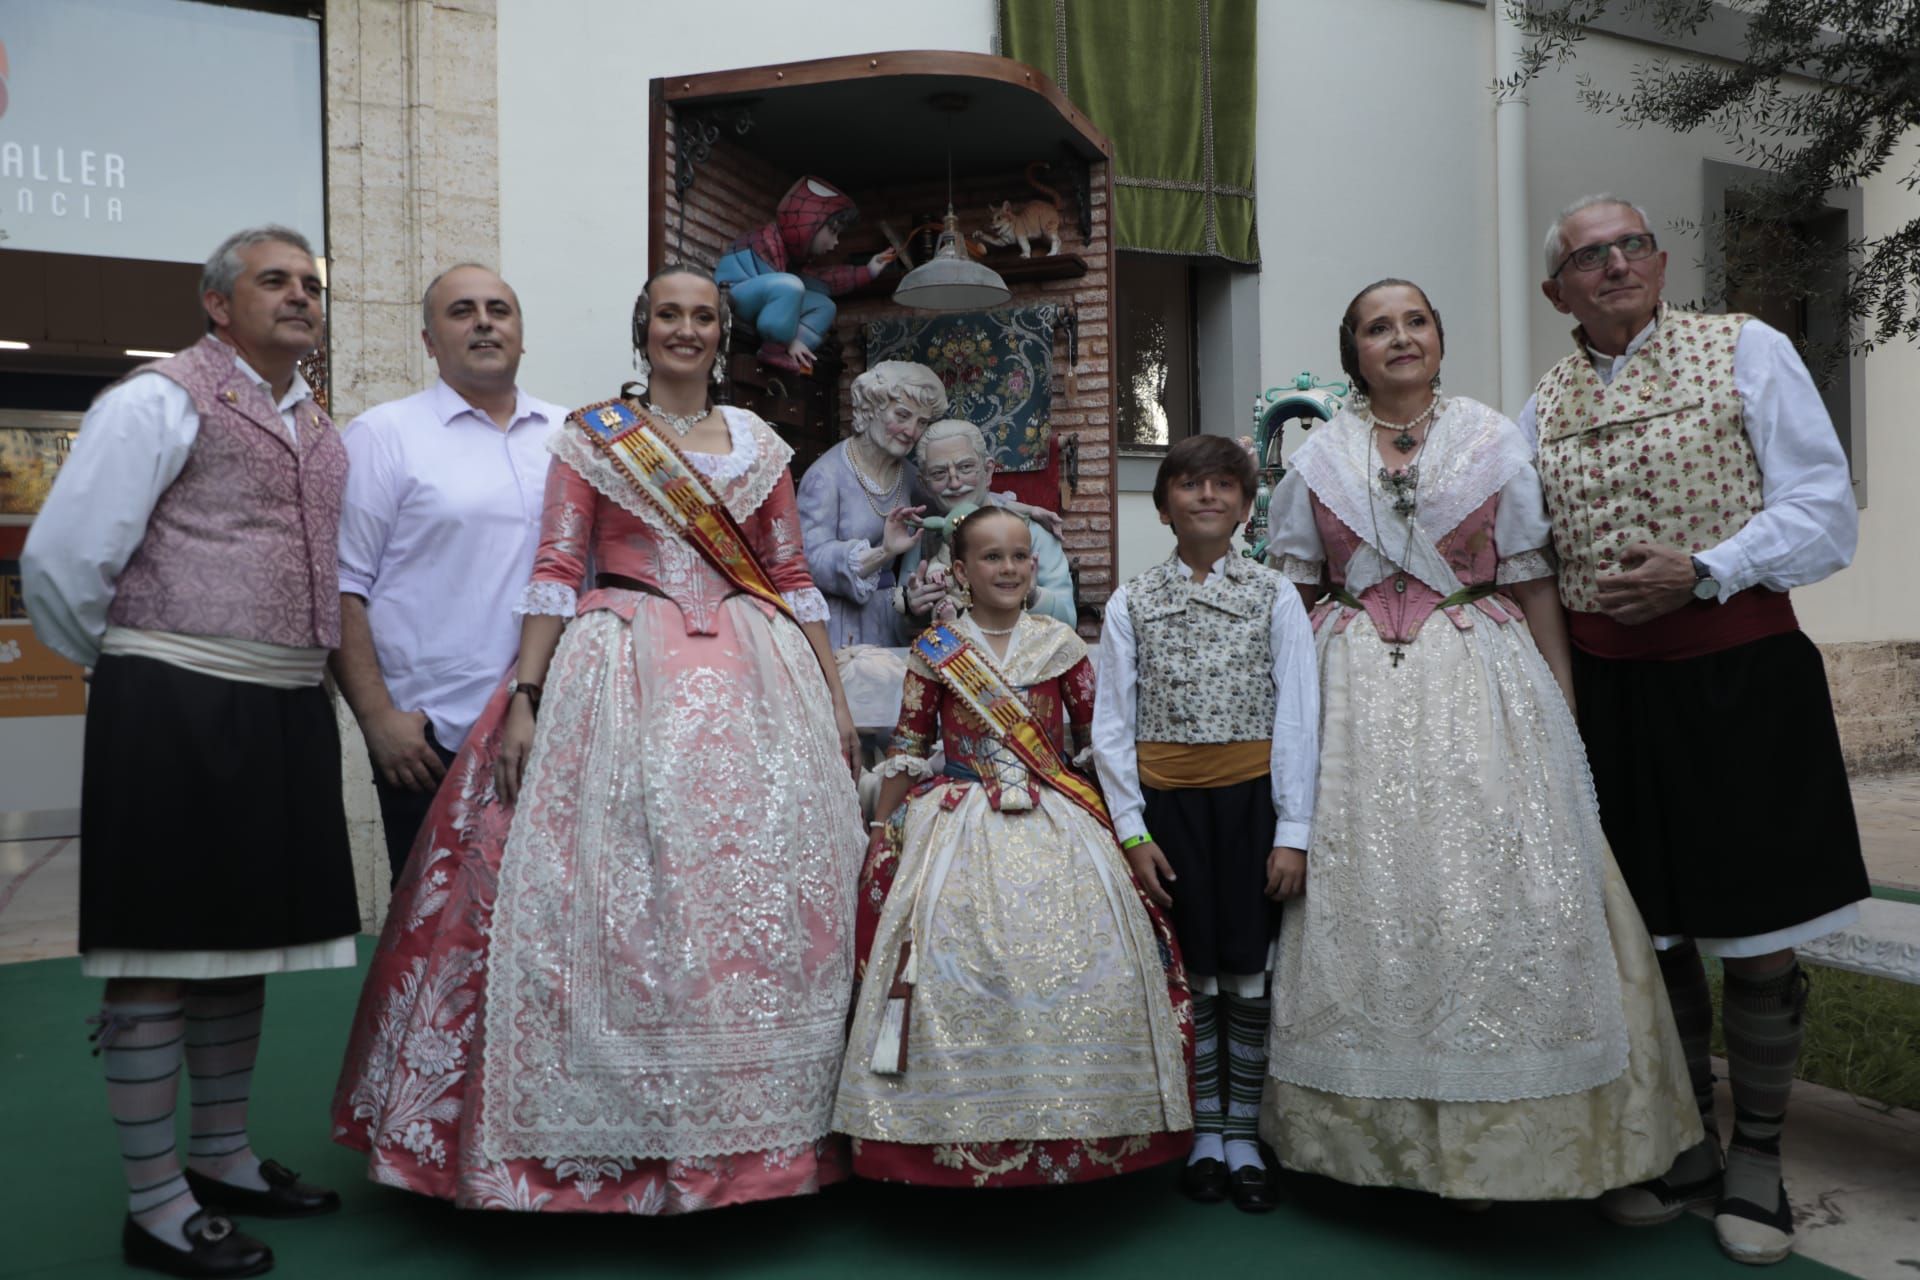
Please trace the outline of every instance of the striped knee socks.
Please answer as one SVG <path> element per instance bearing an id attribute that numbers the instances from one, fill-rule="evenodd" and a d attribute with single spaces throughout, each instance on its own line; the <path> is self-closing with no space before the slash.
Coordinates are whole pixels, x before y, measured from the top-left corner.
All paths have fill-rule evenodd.
<path id="1" fill-rule="evenodd" d="M 188 1162 L 195 1172 L 233 1186 L 256 1190 L 267 1190 L 248 1140 L 247 1119 L 251 1078 L 261 1030 L 265 986 L 263 978 L 253 977 L 230 981 L 189 983 L 185 1000 L 185 1054 L 193 1103 Z"/>
<path id="2" fill-rule="evenodd" d="M 1730 967 L 1725 975 L 1723 1021 L 1735 1115 L 1734 1135 L 1728 1151 L 1725 1198 L 1745 1201 L 1768 1213 L 1778 1210 L 1780 1193 L 1780 1138 L 1803 1038 L 1808 979 L 1791 956 L 1784 964 L 1768 972 L 1739 974 Z"/>
<path id="3" fill-rule="evenodd" d="M 1224 1160 L 1222 1133 L 1223 1126 L 1220 1037 L 1218 1015 L 1221 996 L 1195 992 L 1192 997 L 1192 1012 L 1194 1032 L 1194 1071 L 1195 1089 L 1194 1112 L 1195 1143 L 1187 1161 L 1191 1165 L 1203 1159 Z"/>
<path id="4" fill-rule="evenodd" d="M 1266 996 L 1223 995 L 1227 1013 L 1226 1055 L 1227 1105 L 1224 1127 L 1226 1162 L 1231 1170 L 1248 1166 L 1265 1167 L 1258 1148 L 1258 1123 L 1260 1103 L 1266 1075 L 1270 1001 Z"/>
<path id="5" fill-rule="evenodd" d="M 1721 1166 L 1710 1049 L 1713 1014 L 1712 999 L 1701 955 L 1693 942 L 1689 941 L 1656 953 L 1686 1061 L 1690 1081 L 1705 1132 L 1701 1142 L 1681 1153 L 1666 1176 L 1668 1182 L 1683 1186 L 1711 1179 Z"/>
<path id="6" fill-rule="evenodd" d="M 117 1127 L 131 1219 L 150 1234 L 179 1250 L 190 1248 L 180 1227 L 200 1208 L 186 1184 L 177 1158 L 174 1116 L 185 1029 L 180 1003 L 117 1001 L 103 1005 L 97 1039 L 105 1070 L 109 1110 Z"/>

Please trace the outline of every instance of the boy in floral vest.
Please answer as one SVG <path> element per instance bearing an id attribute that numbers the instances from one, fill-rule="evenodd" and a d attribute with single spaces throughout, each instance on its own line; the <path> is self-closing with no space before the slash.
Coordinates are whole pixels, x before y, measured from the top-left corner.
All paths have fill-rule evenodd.
<path id="1" fill-rule="evenodd" d="M 1196 1201 L 1231 1199 L 1242 1211 L 1263 1212 L 1275 1202 L 1255 1131 L 1266 1065 L 1271 960 L 1282 899 L 1303 892 L 1317 768 L 1319 697 L 1313 638 L 1299 594 L 1283 576 L 1233 551 L 1232 538 L 1251 510 L 1257 478 L 1248 452 L 1229 437 L 1201 434 L 1172 447 L 1155 477 L 1154 505 L 1177 539 L 1174 555 L 1115 591 L 1106 608 L 1093 731 L 1095 760 L 1121 846 L 1147 894 L 1170 912 L 1194 989 L 1196 1141 L 1181 1186 Z"/>

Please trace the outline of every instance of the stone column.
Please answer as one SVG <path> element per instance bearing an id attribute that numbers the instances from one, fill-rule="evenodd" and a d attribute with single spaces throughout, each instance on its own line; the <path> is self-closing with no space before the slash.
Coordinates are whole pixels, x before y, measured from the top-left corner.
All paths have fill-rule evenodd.
<path id="1" fill-rule="evenodd" d="M 419 339 L 419 303 L 426 284 L 443 269 L 467 260 L 497 268 L 499 253 L 496 29 L 494 0 L 328 0 L 325 7 L 328 235 L 333 415 L 342 423 L 372 404 L 412 393 L 425 385 L 432 373 Z"/>
<path id="2" fill-rule="evenodd" d="M 445 268 L 471 260 L 497 269 L 500 251 L 495 0 L 326 0 L 323 19 L 326 48 L 327 237 L 332 415 L 342 426 L 369 406 L 418 391 L 434 376 L 420 339 L 420 301 L 426 285 Z M 388 861 L 366 751 L 350 712 L 339 710 L 348 816 L 364 928 L 377 932 L 387 911 Z"/>

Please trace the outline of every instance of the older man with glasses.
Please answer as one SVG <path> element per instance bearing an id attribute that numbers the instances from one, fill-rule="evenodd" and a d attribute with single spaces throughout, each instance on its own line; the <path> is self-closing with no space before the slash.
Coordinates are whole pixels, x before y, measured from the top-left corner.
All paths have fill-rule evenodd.
<path id="1" fill-rule="evenodd" d="M 967 420 L 947 419 L 931 424 L 915 449 L 921 483 L 950 512 L 961 506 L 1013 505 L 1022 515 L 1029 509 L 989 490 L 994 467 L 981 429 Z M 913 628 L 926 627 L 938 610 L 943 618 L 954 615 L 939 608 L 953 590 L 950 574 L 950 551 L 945 536 L 928 530 L 901 562 L 902 583 L 895 591 L 895 606 Z M 1076 625 L 1077 612 L 1070 567 L 1061 541 L 1040 523 L 1030 523 L 1035 569 L 1035 584 L 1027 606 L 1030 611 L 1048 614 L 1071 626 Z"/>
<path id="2" fill-rule="evenodd" d="M 1800 1047 L 1807 986 L 1792 948 L 1851 922 L 1869 890 L 1821 656 L 1799 627 L 1788 593 L 1847 566 L 1859 531 L 1847 460 L 1808 371 L 1786 336 L 1751 316 L 1685 313 L 1661 301 L 1666 262 L 1642 208 L 1606 194 L 1575 201 L 1556 218 L 1545 240 L 1545 297 L 1576 320 L 1575 350 L 1547 372 L 1519 418 L 1536 437 L 1573 647 L 1575 694 L 1606 833 L 1656 945 L 1708 1136 L 1660 1179 L 1608 1194 L 1601 1207 L 1629 1226 L 1670 1220 L 1694 1204 L 1713 1203 L 1720 1247 L 1740 1262 L 1780 1261 L 1793 1247 L 1793 1217 L 1780 1176 L 1780 1137 Z M 1721 956 L 1725 966 L 1723 1021 L 1736 1124 L 1724 1161 L 1718 1143 L 1708 1054 L 1713 1012 L 1701 953 Z"/>

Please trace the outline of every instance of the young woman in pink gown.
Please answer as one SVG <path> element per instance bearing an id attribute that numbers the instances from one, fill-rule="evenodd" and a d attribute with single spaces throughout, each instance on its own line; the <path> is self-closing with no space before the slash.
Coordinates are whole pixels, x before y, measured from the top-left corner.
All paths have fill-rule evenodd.
<path id="1" fill-rule="evenodd" d="M 401 879 L 362 997 L 334 1106 L 335 1140 L 368 1152 L 372 1179 L 475 1208 L 555 1212 L 676 1213 L 814 1191 L 847 1175 L 843 1141 L 828 1136 L 853 974 L 854 888 L 864 845 L 847 753 L 856 741 L 824 630 L 827 608 L 806 569 L 785 444 L 753 413 L 710 405 L 707 390 L 726 324 L 723 300 L 705 272 L 678 266 L 651 279 L 636 308 L 635 339 L 651 367 L 648 387 L 576 412 L 554 437 L 540 549 L 521 610 L 526 615 L 515 681 L 501 689 L 449 772 Z M 726 514 L 688 523 L 687 493 L 703 493 Z"/>

